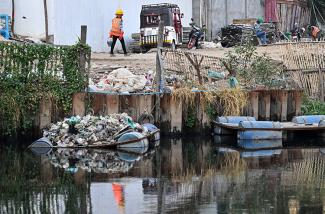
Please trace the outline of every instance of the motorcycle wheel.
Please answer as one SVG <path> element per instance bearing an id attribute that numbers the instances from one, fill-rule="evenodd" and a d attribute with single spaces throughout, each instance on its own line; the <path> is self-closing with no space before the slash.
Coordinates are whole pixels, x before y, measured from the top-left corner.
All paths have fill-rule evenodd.
<path id="1" fill-rule="evenodd" d="M 196 39 L 192 37 L 189 42 L 188 45 L 188 49 L 192 49 L 194 47 L 196 40 Z"/>

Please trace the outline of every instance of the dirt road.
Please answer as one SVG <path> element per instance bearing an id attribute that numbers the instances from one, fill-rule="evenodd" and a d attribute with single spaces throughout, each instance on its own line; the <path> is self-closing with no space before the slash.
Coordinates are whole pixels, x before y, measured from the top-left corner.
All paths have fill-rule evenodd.
<path id="1" fill-rule="evenodd" d="M 108 53 L 92 53 L 91 77 L 99 73 L 102 74 L 108 73 L 117 66 L 126 67 L 136 74 L 144 74 L 151 70 L 155 70 L 156 62 L 156 53 L 154 51 L 144 54 L 132 54 L 129 56 L 125 56 L 122 54 L 116 54 L 115 57 L 111 57 Z M 276 60 L 281 60 L 281 46 L 277 45 L 272 46 L 258 47 L 257 51 L 259 54 L 266 53 L 272 58 Z M 229 51 L 233 50 L 233 48 L 217 48 L 213 49 L 206 49 L 193 50 L 191 51 L 205 55 L 219 57 L 223 57 Z"/>

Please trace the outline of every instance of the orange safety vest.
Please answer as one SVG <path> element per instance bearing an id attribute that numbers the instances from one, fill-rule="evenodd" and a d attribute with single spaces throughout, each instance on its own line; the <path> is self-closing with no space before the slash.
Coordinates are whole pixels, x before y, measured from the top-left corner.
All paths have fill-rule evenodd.
<path id="1" fill-rule="evenodd" d="M 121 28 L 122 28 L 122 19 L 118 18 L 114 18 L 112 21 L 112 27 L 110 32 L 110 36 L 116 36 L 118 37 L 123 36 L 123 32 Z"/>
<path id="2" fill-rule="evenodd" d="M 313 27 L 312 35 L 315 39 L 317 36 L 317 35 L 320 31 L 320 29 L 318 27 L 314 26 Z"/>

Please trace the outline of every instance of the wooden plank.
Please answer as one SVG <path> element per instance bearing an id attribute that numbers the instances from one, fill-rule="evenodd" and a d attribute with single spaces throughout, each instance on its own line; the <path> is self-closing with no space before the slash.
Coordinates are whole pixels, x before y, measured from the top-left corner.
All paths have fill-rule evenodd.
<path id="1" fill-rule="evenodd" d="M 160 109 L 161 115 L 160 113 L 160 118 L 156 118 L 156 120 L 160 121 L 160 127 L 162 131 L 166 131 L 167 129 L 167 133 L 170 129 L 171 131 L 171 117 L 170 108 L 171 96 L 165 94 L 161 99 L 160 105 Z"/>
<path id="2" fill-rule="evenodd" d="M 271 102 L 270 100 L 271 107 L 270 111 L 271 113 L 270 120 L 275 121 L 280 121 L 281 119 L 281 101 L 279 97 L 279 91 L 272 91 L 271 94 Z"/>
<path id="3" fill-rule="evenodd" d="M 322 73 L 322 71 L 320 68 L 318 73 L 319 81 L 319 87 L 320 101 L 323 102 L 324 102 L 324 81 L 323 77 L 324 77 Z"/>
<path id="4" fill-rule="evenodd" d="M 182 113 L 182 103 L 178 101 L 174 100 L 171 100 L 170 104 L 171 122 L 171 128 L 170 132 L 173 133 L 181 133 L 182 131 L 182 120 L 183 122 Z"/>
<path id="5" fill-rule="evenodd" d="M 257 119 L 258 119 L 258 108 L 259 94 L 258 92 L 254 92 L 254 91 L 250 93 L 250 101 L 252 108 L 252 110 L 251 115 Z"/>
<path id="6" fill-rule="evenodd" d="M 86 72 L 86 56 L 84 51 L 82 51 L 80 52 L 79 61 L 79 72 L 83 74 L 87 73 Z M 81 28 L 81 32 L 80 41 L 82 44 L 86 44 L 87 36 L 87 27 L 86 25 L 82 25 Z"/>
<path id="7" fill-rule="evenodd" d="M 303 96 L 302 92 L 295 91 L 294 93 L 295 105 L 295 112 L 296 116 L 302 115 L 301 114 L 302 98 L 302 94 Z"/>
<path id="8" fill-rule="evenodd" d="M 119 113 L 119 96 L 117 95 L 106 95 L 106 113 L 109 114 L 114 114 Z"/>
<path id="9" fill-rule="evenodd" d="M 288 93 L 287 91 L 283 91 L 281 94 L 280 101 L 281 99 L 281 121 L 287 121 L 288 104 Z"/>
<path id="10" fill-rule="evenodd" d="M 73 115 L 85 116 L 85 95 L 87 94 L 83 93 L 75 93 L 73 96 L 73 102 L 72 100 L 73 104 L 72 108 Z"/>
<path id="11" fill-rule="evenodd" d="M 154 96 L 150 95 L 141 95 L 143 96 L 139 96 L 139 104 L 138 102 L 140 114 L 145 113 L 145 112 L 151 114 L 152 114 L 153 103 L 152 100 Z"/>
<path id="12" fill-rule="evenodd" d="M 106 95 L 102 94 L 96 94 L 94 97 L 92 105 L 92 109 L 93 109 L 95 115 L 104 115 L 106 112 Z"/>
<path id="13" fill-rule="evenodd" d="M 52 104 L 51 100 L 49 98 L 45 98 L 41 100 L 40 104 L 39 121 L 39 127 L 42 129 L 46 127 L 47 125 L 51 124 L 51 120 Z"/>
<path id="14" fill-rule="evenodd" d="M 266 120 L 270 120 L 271 114 L 271 109 L 270 111 L 271 107 L 271 98 L 270 93 L 265 93 L 264 96 L 265 108 L 265 112 Z"/>

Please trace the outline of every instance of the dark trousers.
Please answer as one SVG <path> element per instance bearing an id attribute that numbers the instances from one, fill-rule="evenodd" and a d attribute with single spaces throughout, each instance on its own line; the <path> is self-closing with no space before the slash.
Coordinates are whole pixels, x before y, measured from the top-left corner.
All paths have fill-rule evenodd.
<path id="1" fill-rule="evenodd" d="M 110 53 L 113 54 L 114 48 L 116 44 L 117 39 L 119 39 L 119 37 L 115 36 L 113 36 L 113 41 L 111 46 L 111 50 Z M 120 38 L 120 41 L 125 55 L 127 53 L 125 43 L 123 36 L 121 40 Z"/>

